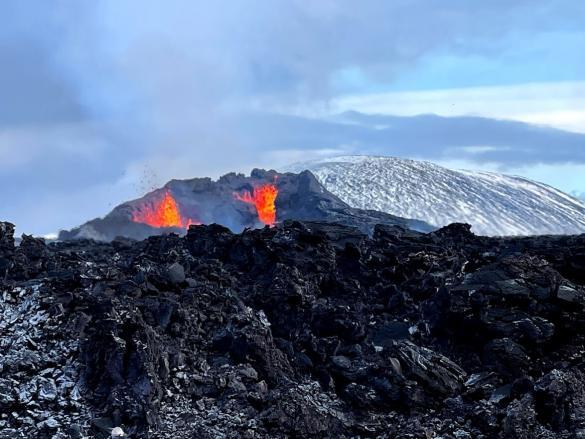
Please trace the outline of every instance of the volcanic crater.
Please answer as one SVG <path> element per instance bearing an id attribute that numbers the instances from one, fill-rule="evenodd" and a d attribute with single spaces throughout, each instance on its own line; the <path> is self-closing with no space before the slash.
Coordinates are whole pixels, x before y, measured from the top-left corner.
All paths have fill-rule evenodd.
<path id="1" fill-rule="evenodd" d="M 172 180 L 163 187 L 155 190 L 138 199 L 126 202 L 116 207 L 104 217 L 90 221 L 70 231 L 61 231 L 59 239 L 89 238 L 104 241 L 110 241 L 118 236 L 139 239 L 172 232 L 182 234 L 192 225 L 218 223 L 237 233 L 247 228 L 270 226 L 288 219 L 325 221 L 354 226 L 367 233 L 371 233 L 376 224 L 398 225 L 420 231 L 432 231 L 434 227 L 422 221 L 407 219 L 384 213 L 353 208 L 325 189 L 309 170 L 299 173 L 281 173 L 271 170 L 254 169 L 249 176 L 233 173 L 226 174 L 215 181 L 209 178 L 197 178 L 185 180 Z"/>

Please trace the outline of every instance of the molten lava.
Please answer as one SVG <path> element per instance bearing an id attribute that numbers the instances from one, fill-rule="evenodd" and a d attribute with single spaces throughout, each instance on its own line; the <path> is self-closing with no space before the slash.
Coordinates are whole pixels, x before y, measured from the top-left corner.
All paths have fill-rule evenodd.
<path id="1" fill-rule="evenodd" d="M 149 225 L 153 227 L 162 228 L 167 227 L 188 228 L 191 224 L 201 224 L 190 218 L 185 218 L 181 216 L 177 203 L 169 191 L 166 191 L 164 197 L 159 201 L 150 204 L 146 204 L 136 210 L 132 214 L 132 221 Z"/>
<path id="2" fill-rule="evenodd" d="M 278 194 L 278 190 L 274 184 L 265 184 L 263 185 L 255 186 L 252 192 L 246 191 L 240 194 L 234 194 L 235 198 L 238 200 L 254 205 L 256 208 L 259 220 L 263 223 L 272 226 L 276 223 L 276 212 L 275 201 Z"/>

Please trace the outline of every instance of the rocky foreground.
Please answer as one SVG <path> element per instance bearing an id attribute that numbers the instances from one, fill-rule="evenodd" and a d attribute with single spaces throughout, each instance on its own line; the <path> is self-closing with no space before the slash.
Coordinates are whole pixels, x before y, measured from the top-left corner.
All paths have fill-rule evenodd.
<path id="1" fill-rule="evenodd" d="M 122 239 L 107 244 L 84 240 L 46 244 L 27 235 L 15 248 L 12 225 L 0 222 L 0 438 L 67 438 L 124 436 L 139 438 L 241 438 L 330 437 L 433 438 L 585 438 L 585 236 L 505 239 L 475 237 L 466 225 L 453 225 L 427 235 L 379 225 L 371 238 L 347 226 L 291 221 L 277 226 L 235 234 L 218 225 L 191 227 L 187 236 L 158 236 L 139 242 Z"/>

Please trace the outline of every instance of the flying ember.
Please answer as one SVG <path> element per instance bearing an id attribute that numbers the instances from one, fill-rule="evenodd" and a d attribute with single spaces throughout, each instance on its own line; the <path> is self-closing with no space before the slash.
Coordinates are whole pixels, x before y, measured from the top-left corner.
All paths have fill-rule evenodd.
<path id="1" fill-rule="evenodd" d="M 132 221 L 145 224 L 159 228 L 169 227 L 188 228 L 191 224 L 201 224 L 190 218 L 185 218 L 181 216 L 178 205 L 176 201 L 167 189 L 164 196 L 161 200 L 146 204 L 132 212 Z"/>
<path id="2" fill-rule="evenodd" d="M 265 184 L 263 185 L 255 186 L 252 192 L 244 191 L 240 194 L 234 194 L 234 197 L 238 200 L 254 205 L 256 208 L 259 220 L 266 225 L 273 226 L 276 221 L 276 212 L 275 201 L 278 194 L 278 190 L 274 184 Z"/>

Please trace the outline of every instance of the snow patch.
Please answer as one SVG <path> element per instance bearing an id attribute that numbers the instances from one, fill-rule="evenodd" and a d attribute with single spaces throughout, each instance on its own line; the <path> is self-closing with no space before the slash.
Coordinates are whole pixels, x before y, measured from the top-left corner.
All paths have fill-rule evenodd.
<path id="1" fill-rule="evenodd" d="M 517 176 L 511 176 L 495 173 L 448 169 L 432 163 L 391 157 L 354 155 L 320 159 L 291 165 L 285 170 L 296 172 L 309 169 L 326 188 L 353 207 L 382 211 L 398 216 L 423 220 L 437 226 L 444 226 L 454 222 L 462 222 L 472 224 L 474 233 L 481 235 L 518 235 L 573 234 L 585 233 L 585 202 L 547 185 Z"/>

